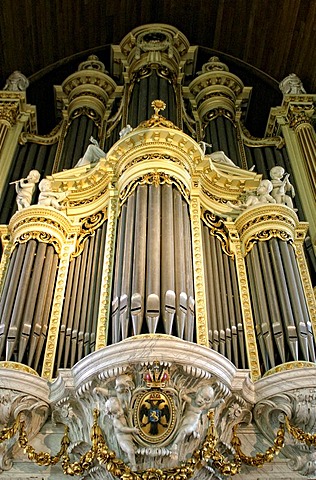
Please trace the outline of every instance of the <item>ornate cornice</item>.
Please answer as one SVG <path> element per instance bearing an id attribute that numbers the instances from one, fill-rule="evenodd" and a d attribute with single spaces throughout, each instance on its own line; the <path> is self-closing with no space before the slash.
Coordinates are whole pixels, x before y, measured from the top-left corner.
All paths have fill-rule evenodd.
<path id="1" fill-rule="evenodd" d="M 124 68 L 127 73 L 129 80 L 131 81 L 135 73 L 147 67 L 157 67 L 162 66 L 177 76 L 182 69 L 185 73 L 192 74 L 196 47 L 191 47 L 186 37 L 177 28 L 163 24 L 150 24 L 136 28 L 123 38 L 119 46 L 112 46 L 113 52 L 114 62 L 113 66 L 114 74 L 120 75 Z"/>
<path id="2" fill-rule="evenodd" d="M 45 207 L 31 206 L 14 214 L 9 224 L 9 231 L 11 235 L 13 244 L 22 243 L 26 242 L 32 238 L 53 245 L 57 253 L 60 254 L 63 245 L 67 239 L 76 235 L 80 228 L 79 226 L 72 224 L 66 216 L 51 207 Z"/>
<path id="3" fill-rule="evenodd" d="M 31 133 L 35 133 L 37 128 L 36 121 L 36 111 L 34 107 L 26 103 L 26 96 L 25 92 L 0 91 L 0 122 L 8 126 L 9 128 L 14 126 L 19 121 L 25 121 L 26 125 L 25 129 L 31 132 Z M 23 119 L 23 115 L 27 116 Z"/>
<path id="4" fill-rule="evenodd" d="M 276 237 L 294 244 L 297 239 L 305 236 L 308 224 L 299 222 L 297 215 L 293 210 L 283 205 L 270 204 L 256 207 L 251 207 L 237 218 L 235 224 L 241 240 L 243 253 L 245 255 L 250 251 L 254 243 L 258 241 L 265 241 L 271 238 Z"/>

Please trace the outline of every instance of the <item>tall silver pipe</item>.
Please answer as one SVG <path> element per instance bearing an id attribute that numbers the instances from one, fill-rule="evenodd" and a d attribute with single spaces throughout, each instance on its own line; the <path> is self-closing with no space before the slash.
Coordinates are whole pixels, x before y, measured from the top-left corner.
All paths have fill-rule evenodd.
<path id="1" fill-rule="evenodd" d="M 126 221 L 124 239 L 124 258 L 122 272 L 122 283 L 120 301 L 120 316 L 121 336 L 123 340 L 128 337 L 129 318 L 130 310 L 131 283 L 132 275 L 133 256 L 134 248 L 134 234 L 135 212 L 135 192 L 127 199 L 127 204 Z"/>
<path id="2" fill-rule="evenodd" d="M 64 368 L 67 368 L 68 363 L 68 359 L 70 352 L 71 339 L 73 323 L 74 316 L 76 303 L 77 299 L 77 292 L 80 274 L 82 256 L 76 257 L 73 279 L 71 289 L 72 291 L 67 319 L 65 340 L 64 347 L 64 358 L 63 362 L 64 364 Z"/>
<path id="3" fill-rule="evenodd" d="M 20 337 L 18 357 L 18 362 L 22 363 L 23 358 L 27 344 L 28 344 L 33 322 L 33 318 L 36 306 L 40 284 L 43 268 L 47 246 L 47 243 L 39 242 L 36 249 L 36 253 L 33 271 L 32 276 L 30 282 L 29 290 L 29 294 L 26 300 L 24 318 Z"/>
<path id="4" fill-rule="evenodd" d="M 177 333 L 179 338 L 183 338 L 185 325 L 187 317 L 187 295 L 185 281 L 185 258 L 184 254 L 185 250 L 185 244 L 183 228 L 183 221 L 182 200 L 180 192 L 176 189 L 173 190 L 174 208 L 174 234 L 176 239 L 175 258 L 175 279 L 177 299 L 176 302 L 176 313 Z"/>
<path id="5" fill-rule="evenodd" d="M 304 312 L 301 306 L 300 299 L 298 292 L 299 284 L 297 284 L 295 276 L 292 268 L 292 264 L 288 249 L 291 248 L 285 241 L 278 242 L 280 250 L 286 278 L 288 290 L 290 295 L 291 304 L 298 333 L 299 342 L 304 356 L 304 360 L 309 361 L 308 334 L 307 323 L 309 319 L 309 316 L 304 316 Z"/>
<path id="6" fill-rule="evenodd" d="M 16 295 L 15 302 L 10 321 L 7 337 L 7 343 L 6 360 L 10 360 L 13 354 L 19 338 L 25 304 L 29 288 L 30 279 L 34 261 L 36 248 L 37 245 L 35 240 L 28 240 L 27 245 L 26 252 L 20 277 Z"/>
<path id="7" fill-rule="evenodd" d="M 223 254 L 223 259 L 224 275 L 226 291 L 227 313 L 227 318 L 230 328 L 230 332 L 232 347 L 232 357 L 231 359 L 238 369 L 239 364 L 238 345 L 237 333 L 237 329 L 234 306 L 232 286 L 231 279 L 230 265 L 231 261 L 227 254 Z M 226 331 L 226 336 L 228 336 L 227 329 Z"/>
<path id="8" fill-rule="evenodd" d="M 206 284 L 207 288 L 206 295 L 207 301 L 208 323 L 209 334 L 210 344 L 212 348 L 216 351 L 218 351 L 219 345 L 219 337 L 218 328 L 217 313 L 215 305 L 215 289 L 212 268 L 212 262 L 210 242 L 210 237 L 209 228 L 204 225 L 202 229 L 203 235 L 204 251 L 205 255 L 206 273 Z"/>
<path id="9" fill-rule="evenodd" d="M 221 299 L 222 312 L 223 318 L 223 323 L 225 330 L 225 356 L 230 360 L 232 360 L 232 330 L 231 332 L 229 317 L 227 301 L 227 285 L 224 271 L 223 258 L 224 254 L 219 241 L 217 240 L 215 244 L 216 248 L 218 268 L 218 276 L 219 284 Z"/>
<path id="10" fill-rule="evenodd" d="M 6 288 L 7 293 L 6 298 L 3 294 L 1 302 L 1 313 L 0 336 L 0 356 L 4 355 L 2 354 L 5 347 L 5 343 L 10 322 L 11 315 L 12 311 L 15 301 L 16 292 L 19 282 L 22 267 L 26 249 L 26 243 L 22 243 L 16 247 L 17 251 L 16 255 L 14 259 L 14 264 L 11 277 L 6 276 L 6 282 L 8 282 L 8 288 Z"/>
<path id="11" fill-rule="evenodd" d="M 192 238 L 191 232 L 190 217 L 187 204 L 182 198 L 183 217 L 184 229 L 185 249 L 184 256 L 185 260 L 186 284 L 186 288 L 188 297 L 187 314 L 187 318 L 184 335 L 185 340 L 192 342 L 194 334 L 195 314 L 194 286 L 193 281 L 193 262 L 191 238 Z"/>
<path id="12" fill-rule="evenodd" d="M 52 259 L 50 271 L 50 275 L 48 281 L 46 292 L 44 307 L 42 317 L 41 334 L 38 340 L 35 356 L 34 365 L 34 369 L 38 370 L 38 366 L 43 355 L 44 350 L 47 336 L 49 319 L 51 308 L 52 300 L 53 296 L 58 263 L 58 255 L 54 250 L 52 246 L 48 246 L 48 250 L 51 249 Z"/>
<path id="13" fill-rule="evenodd" d="M 272 238 L 269 242 L 270 248 L 270 252 L 275 282 L 276 290 L 277 289 L 280 308 L 284 325 L 285 332 L 289 348 L 294 360 L 298 360 L 298 344 L 297 331 L 293 314 L 288 290 L 282 261 L 276 238 Z"/>
<path id="14" fill-rule="evenodd" d="M 217 316 L 217 321 L 218 321 L 217 325 L 219 336 L 219 350 L 221 354 L 225 355 L 225 342 L 226 342 L 224 325 L 222 307 L 221 302 L 220 285 L 219 281 L 218 264 L 216 245 L 217 239 L 212 235 L 210 235 L 209 239 L 211 247 L 211 252 L 213 269 L 212 270 L 214 287 L 215 301 L 215 305 Z"/>
<path id="15" fill-rule="evenodd" d="M 53 288 L 50 284 L 51 275 L 53 260 L 55 254 L 54 249 L 51 245 L 48 245 L 46 250 L 44 266 L 42 272 L 40 284 L 33 321 L 31 334 L 30 345 L 28 356 L 28 365 L 33 365 L 33 358 L 36 351 L 40 352 L 41 351 L 38 347 L 42 333 L 45 306 L 49 288 Z M 59 336 L 59 343 L 60 341 L 60 334 Z"/>
<path id="16" fill-rule="evenodd" d="M 120 339 L 120 324 L 119 320 L 120 312 L 120 306 L 119 301 L 121 293 L 122 270 L 123 266 L 124 247 L 125 229 L 127 206 L 125 203 L 122 207 L 120 216 L 118 222 L 117 237 L 115 258 L 114 271 L 113 283 L 112 304 L 111 310 L 112 332 L 112 343 L 117 343 Z"/>
<path id="17" fill-rule="evenodd" d="M 267 353 L 269 358 L 270 364 L 273 368 L 275 365 L 275 360 L 273 342 L 272 334 L 271 329 L 269 312 L 265 292 L 265 287 L 262 280 L 262 271 L 258 253 L 258 247 L 256 243 L 249 254 L 251 265 L 255 282 L 256 296 L 254 300 L 257 302 L 259 311 L 259 321 L 261 325 L 261 329 Z"/>
<path id="18" fill-rule="evenodd" d="M 132 270 L 133 274 L 132 278 L 131 307 L 131 312 L 133 331 L 133 335 L 137 335 L 141 333 L 142 326 L 144 315 L 144 301 L 145 289 L 146 267 L 146 247 L 147 225 L 147 185 L 138 186 L 136 193 L 135 235 L 134 246 L 133 266 Z"/>
<path id="19" fill-rule="evenodd" d="M 299 301 L 303 312 L 303 316 L 307 325 L 308 339 L 310 357 L 312 362 L 316 362 L 315 353 L 315 344 L 314 339 L 311 322 L 309 314 L 306 303 L 306 299 L 303 291 L 302 282 L 300 274 L 297 263 L 297 260 L 292 246 L 289 246 L 288 251 L 290 257 L 292 268 L 296 281 L 297 288 L 297 292 L 299 297 Z"/>
<path id="20" fill-rule="evenodd" d="M 147 253 L 147 284 L 146 295 L 147 299 L 146 304 L 146 318 L 149 332 L 155 334 L 160 314 L 160 271 L 161 249 L 161 190 L 159 186 L 151 185 L 149 186 L 148 209 L 148 230 Z"/>
<path id="21" fill-rule="evenodd" d="M 173 190 L 171 185 L 165 184 L 161 186 L 162 194 L 162 206 L 161 213 L 162 217 L 161 222 L 163 226 L 163 233 L 161 237 L 161 291 L 162 317 L 165 334 L 171 334 L 176 310 L 175 276 L 174 261 L 175 254 L 174 251 L 174 229 L 173 206 Z"/>
<path id="22" fill-rule="evenodd" d="M 277 293 L 275 287 L 274 278 L 270 262 L 270 259 L 268 249 L 266 242 L 259 242 L 258 247 L 259 255 L 261 259 L 261 265 L 263 278 L 265 286 L 265 290 L 270 312 L 271 312 L 271 317 L 273 336 L 277 346 L 278 350 L 282 363 L 286 362 L 284 343 L 284 334 L 281 317 L 278 305 L 277 298 Z"/>

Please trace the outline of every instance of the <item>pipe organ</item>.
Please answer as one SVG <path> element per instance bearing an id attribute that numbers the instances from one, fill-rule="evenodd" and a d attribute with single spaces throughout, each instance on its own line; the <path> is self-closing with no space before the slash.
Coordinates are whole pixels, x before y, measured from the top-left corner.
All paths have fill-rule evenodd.
<path id="1" fill-rule="evenodd" d="M 313 178 L 316 142 L 313 126 L 315 97 L 304 92 L 284 95 L 282 107 L 272 109 L 265 138 L 254 138 L 244 126 L 252 90 L 215 55 L 198 70 L 199 52 L 176 27 L 154 24 L 136 28 L 111 50 L 109 72 L 96 55 L 91 55 L 54 90 L 59 121 L 50 135 L 40 135 L 36 130 L 35 109 L 26 103 L 26 92 L 0 91 L 0 158 L 4 174 L 1 179 L 0 366 L 3 377 L 9 379 L 3 391 L 11 398 L 10 379 L 33 378 L 48 383 L 42 424 L 31 429 L 38 414 L 35 406 L 29 414 L 29 432 L 35 436 L 51 411 L 60 419 L 63 405 L 74 443 L 87 442 L 93 403 L 106 406 L 104 411 L 114 418 L 106 397 L 114 396 L 132 429 L 137 468 L 173 467 L 172 452 L 183 460 L 178 438 L 185 438 L 180 417 L 208 381 L 215 391 L 219 431 L 224 439 L 234 405 L 242 412 L 257 412 L 248 425 L 257 425 L 257 433 L 272 439 L 268 418 L 282 407 L 278 395 L 278 377 L 286 384 L 286 414 L 299 426 L 298 406 L 302 394 L 316 395 L 316 383 L 310 378 L 315 371 L 316 306 L 313 288 L 316 236 L 314 217 L 315 197 Z M 159 429 L 148 411 L 165 415 L 152 400 L 137 396 L 140 388 L 158 397 L 174 419 L 165 436 L 156 436 Z M 117 434 L 113 446 L 127 462 L 135 457 L 125 447 Z M 17 209 L 15 198 L 32 186 L 30 205 Z M 122 374 L 130 378 L 123 402 L 118 384 Z M 31 185 L 29 172 L 38 170 L 41 180 Z M 11 456 L 13 446 L 3 450 L 1 463 Z M 90 478 L 108 478 L 101 467 Z M 270 169 L 281 167 L 280 178 L 274 179 Z M 17 417 L 16 405 L 12 401 L 10 419 Z M 305 455 L 305 466 L 311 457 L 299 451 L 300 458 Z M 149 426 L 142 437 L 144 418 Z"/>

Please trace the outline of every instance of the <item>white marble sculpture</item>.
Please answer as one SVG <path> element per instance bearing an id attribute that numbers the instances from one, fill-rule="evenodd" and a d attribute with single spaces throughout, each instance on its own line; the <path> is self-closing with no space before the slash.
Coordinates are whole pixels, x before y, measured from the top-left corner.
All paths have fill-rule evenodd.
<path id="1" fill-rule="evenodd" d="M 106 401 L 105 408 L 107 414 L 111 417 L 115 436 L 118 443 L 122 451 L 126 453 L 132 470 L 136 470 L 135 450 L 135 445 L 133 441 L 132 433 L 139 433 L 137 427 L 129 427 L 126 420 L 121 403 L 119 399 L 115 397 L 111 397 Z"/>
<path id="2" fill-rule="evenodd" d="M 194 439 L 200 437 L 199 426 L 201 423 L 201 417 L 206 414 L 208 410 L 215 408 L 220 405 L 223 401 L 222 399 L 214 401 L 215 394 L 213 388 L 209 385 L 203 385 L 197 389 L 193 396 L 190 396 L 186 394 L 182 395 L 182 399 L 186 402 L 186 406 L 183 417 L 180 424 L 178 432 L 174 441 L 173 449 L 177 450 L 179 444 L 183 444 L 184 440 L 192 435 Z"/>
<path id="3" fill-rule="evenodd" d="M 48 179 L 43 179 L 39 184 L 39 188 L 40 192 L 38 200 L 38 205 L 45 206 L 50 206 L 58 210 L 62 209 L 60 202 L 64 200 L 67 196 L 67 192 L 57 192 L 53 191 L 51 181 Z"/>
<path id="4" fill-rule="evenodd" d="M 295 191 L 293 186 L 289 180 L 289 174 L 285 172 L 284 168 L 281 166 L 274 166 L 270 171 L 270 175 L 271 181 L 273 188 L 271 194 L 274 199 L 275 199 L 276 203 L 281 204 L 287 205 L 288 207 L 293 208 L 293 203 L 292 199 L 295 195 Z"/>
<path id="5" fill-rule="evenodd" d="M 77 163 L 76 162 L 75 168 L 80 167 L 85 165 L 89 165 L 95 163 L 101 158 L 106 157 L 106 153 L 99 147 L 99 145 L 98 141 L 91 136 L 90 139 L 91 144 L 88 146 L 82 158 L 81 157 Z"/>
<path id="6" fill-rule="evenodd" d="M 300 79 L 295 73 L 291 73 L 280 82 L 279 87 L 283 94 L 292 94 L 297 95 L 302 94 L 306 94 L 306 92 Z"/>
<path id="7" fill-rule="evenodd" d="M 119 135 L 120 139 L 124 137 L 132 131 L 134 129 L 130 126 L 132 125 L 127 124 L 126 127 L 123 128 L 119 133 Z"/>
<path id="8" fill-rule="evenodd" d="M 36 185 L 39 181 L 40 177 L 40 173 L 36 170 L 31 170 L 26 178 L 21 179 L 10 183 L 15 185 L 17 195 L 16 200 L 19 211 L 30 206 L 31 204 L 32 198 Z"/>
<path id="9" fill-rule="evenodd" d="M 14 71 L 8 78 L 4 87 L 3 90 L 13 91 L 15 92 L 22 91 L 26 91 L 27 87 L 29 86 L 29 82 L 27 78 L 19 71 Z"/>

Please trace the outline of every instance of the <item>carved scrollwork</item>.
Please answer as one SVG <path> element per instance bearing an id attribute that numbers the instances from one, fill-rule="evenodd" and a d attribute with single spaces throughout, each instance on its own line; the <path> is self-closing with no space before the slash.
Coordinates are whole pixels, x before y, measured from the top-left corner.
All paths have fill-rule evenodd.
<path id="1" fill-rule="evenodd" d="M 224 253 L 233 258 L 234 258 L 234 253 L 230 247 L 229 237 L 229 233 L 227 228 L 223 220 L 219 217 L 211 212 L 203 210 L 201 218 L 203 222 L 210 228 L 210 234 L 218 238 L 220 241 Z"/>
<path id="2" fill-rule="evenodd" d="M 107 219 L 107 209 L 96 213 L 91 216 L 82 219 L 81 228 L 77 238 L 76 247 L 74 253 L 72 254 L 72 258 L 78 256 L 82 253 L 85 243 L 90 236 L 94 235 L 96 229 L 100 227 Z"/>

